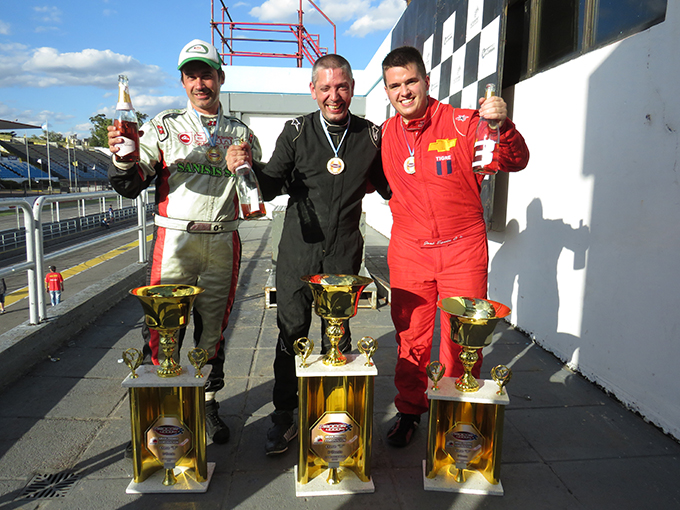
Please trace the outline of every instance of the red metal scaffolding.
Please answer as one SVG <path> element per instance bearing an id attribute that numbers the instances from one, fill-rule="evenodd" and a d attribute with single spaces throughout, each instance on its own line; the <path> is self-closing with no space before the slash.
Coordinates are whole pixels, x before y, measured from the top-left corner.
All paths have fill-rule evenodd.
<path id="1" fill-rule="evenodd" d="M 303 24 L 303 11 L 302 6 L 303 0 L 299 1 L 298 18 L 298 23 L 294 24 L 280 23 L 264 23 L 234 22 L 222 0 L 220 10 L 221 21 L 215 20 L 215 1 L 211 0 L 211 12 L 212 44 L 217 48 L 225 64 L 232 65 L 234 57 L 254 57 L 295 59 L 297 67 L 302 67 L 305 57 L 311 65 L 320 57 L 328 53 L 328 48 L 319 46 L 319 34 L 309 34 Z M 280 47 L 295 46 L 295 50 L 290 52 L 266 51 L 245 51 L 236 48 L 237 44 L 241 48 L 245 46 L 251 48 L 259 43 L 276 44 Z M 336 26 L 321 10 L 312 0 L 306 0 L 326 19 L 333 28 L 333 53 L 336 53 Z"/>

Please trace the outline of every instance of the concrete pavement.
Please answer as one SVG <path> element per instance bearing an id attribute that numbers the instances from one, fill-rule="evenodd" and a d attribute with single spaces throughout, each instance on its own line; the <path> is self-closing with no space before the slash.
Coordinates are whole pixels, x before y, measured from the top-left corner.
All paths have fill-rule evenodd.
<path id="1" fill-rule="evenodd" d="M 5 509 L 288 509 L 342 509 L 346 508 L 399 509 L 539 509 L 680 508 L 680 445 L 573 372 L 522 334 L 503 324 L 497 328 L 493 343 L 485 352 L 484 373 L 499 363 L 510 365 L 514 375 L 508 387 L 511 401 L 506 411 L 501 478 L 505 492 L 503 498 L 423 491 L 422 462 L 425 456 L 425 419 L 412 444 L 402 450 L 387 447 L 383 438 L 395 415 L 393 376 L 397 350 L 388 305 L 373 309 L 361 308 L 351 324 L 354 334 L 377 338 L 374 431 L 372 474 L 376 489 L 374 494 L 296 498 L 293 470 L 297 461 L 296 448 L 276 458 L 265 457 L 263 444 L 271 410 L 272 368 L 276 335 L 276 309 L 264 309 L 264 289 L 271 266 L 270 221 L 260 220 L 242 225 L 243 260 L 237 298 L 227 334 L 226 387 L 218 393 L 222 415 L 233 432 L 228 445 L 208 444 L 208 460 L 217 466 L 207 494 L 162 495 L 126 495 L 125 490 L 132 477 L 132 463 L 122 455 L 130 436 L 128 398 L 120 383 L 129 371 L 120 361 L 123 349 L 140 346 L 141 306 L 130 297 L 123 290 L 142 276 L 136 263 L 101 267 L 94 283 L 76 292 L 51 312 L 58 318 L 38 327 L 41 343 L 65 342 L 59 347 L 36 353 L 37 364 L 22 371 L 18 355 L 3 350 L 0 359 L 19 374 L 0 394 L 0 508 Z M 385 260 L 387 239 L 369 228 L 367 234 L 367 269 L 388 278 Z M 10 334 L 22 357 L 30 357 L 35 342 L 21 342 L 15 327 L 0 336 L 0 350 Z M 91 323 L 74 311 L 86 299 Z M 310 330 L 310 339 L 319 340 L 319 327 Z"/>

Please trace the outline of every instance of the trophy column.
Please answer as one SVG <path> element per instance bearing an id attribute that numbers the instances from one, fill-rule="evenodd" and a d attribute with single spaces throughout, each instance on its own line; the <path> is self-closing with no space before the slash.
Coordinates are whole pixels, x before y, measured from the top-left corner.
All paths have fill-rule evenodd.
<path id="1" fill-rule="evenodd" d="M 448 316 L 451 327 L 451 340 L 463 347 L 459 359 L 464 367 L 464 374 L 456 379 L 443 376 L 446 368 L 438 362 L 432 362 L 428 367 L 428 374 L 433 383 L 428 386 L 427 394 L 430 402 L 426 459 L 423 463 L 424 489 L 487 495 L 503 495 L 503 489 L 500 479 L 500 470 L 505 407 L 509 402 L 509 397 L 503 388 L 511 378 L 511 370 L 501 364 L 492 370 L 493 380 L 477 381 L 470 372 L 478 358 L 478 351 L 491 343 L 493 332 L 499 320 L 509 315 L 510 309 L 501 303 L 475 298 L 454 297 L 441 300 L 437 305 Z"/>
<path id="2" fill-rule="evenodd" d="M 207 463 L 205 421 L 205 383 L 212 367 L 206 366 L 202 372 L 203 377 L 197 377 L 195 368 L 185 369 L 182 374 L 171 379 L 157 377 L 157 366 L 143 365 L 137 372 L 138 377 L 134 378 L 129 374 L 121 385 L 129 390 L 133 452 L 133 479 L 127 488 L 126 493 L 206 492 L 216 463 Z"/>
<path id="3" fill-rule="evenodd" d="M 431 384 L 427 393 L 430 403 L 426 460 L 423 462 L 425 490 L 458 492 L 471 494 L 490 495 L 503 495 L 504 491 L 500 479 L 500 469 L 505 407 L 509 402 L 508 394 L 498 395 L 498 387 L 493 380 L 481 380 L 479 390 L 473 393 L 463 393 L 455 387 L 454 379 L 446 377 L 441 380 L 436 391 Z"/>
<path id="4" fill-rule="evenodd" d="M 308 338 L 298 339 L 295 343 L 298 382 L 299 456 L 295 471 L 296 481 L 296 495 L 300 497 L 374 492 L 375 488 L 371 476 L 371 458 L 374 378 L 378 371 L 371 359 L 377 348 L 377 343 L 372 337 L 364 337 L 356 344 L 363 355 L 341 354 L 338 344 L 344 333 L 343 322 L 356 314 L 360 292 L 373 280 L 353 275 L 330 275 L 324 274 L 302 277 L 312 289 L 316 314 L 328 321 L 326 332 L 331 344 L 326 355 L 310 356 L 314 343 Z"/>
<path id="5" fill-rule="evenodd" d="M 143 308 L 147 327 L 157 331 L 164 358 L 160 365 L 141 365 L 142 353 L 134 347 L 123 352 L 123 360 L 131 371 L 121 385 L 129 390 L 134 477 L 125 492 L 130 493 L 206 492 L 215 467 L 214 463 L 207 464 L 205 418 L 205 385 L 212 366 L 203 371 L 209 355 L 204 349 L 195 348 L 187 353 L 192 368 L 183 368 L 176 360 L 177 332 L 188 325 L 193 301 L 204 289 L 187 285 L 156 285 L 135 288 L 129 292 L 137 297 Z"/>

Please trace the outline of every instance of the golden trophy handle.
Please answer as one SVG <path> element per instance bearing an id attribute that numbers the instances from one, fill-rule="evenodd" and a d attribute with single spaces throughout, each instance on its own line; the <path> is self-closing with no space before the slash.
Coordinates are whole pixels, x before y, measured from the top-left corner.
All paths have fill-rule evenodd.
<path id="1" fill-rule="evenodd" d="M 372 362 L 372 358 L 376 351 L 378 346 L 378 342 L 373 338 L 369 336 L 365 336 L 358 342 L 357 346 L 359 351 L 366 357 L 367 361 L 364 366 L 374 366 L 374 363 Z"/>
<path id="2" fill-rule="evenodd" d="M 433 382 L 432 391 L 439 391 L 438 383 L 443 377 L 446 369 L 445 365 L 437 361 L 432 361 L 427 365 L 426 369 L 428 376 Z"/>
<path id="3" fill-rule="evenodd" d="M 123 352 L 123 359 L 125 363 L 131 371 L 131 375 L 130 377 L 134 379 L 139 377 L 136 373 L 136 369 L 141 365 L 143 357 L 142 353 L 139 349 L 133 348 L 129 348 Z"/>
<path id="4" fill-rule="evenodd" d="M 204 377 L 200 370 L 206 365 L 208 358 L 208 351 L 204 349 L 200 348 L 192 348 L 187 354 L 188 359 L 191 364 L 195 369 L 196 373 L 195 377 L 200 378 Z"/>
<path id="5" fill-rule="evenodd" d="M 307 360 L 313 350 L 314 346 L 314 342 L 310 339 L 306 337 L 302 337 L 293 342 L 293 348 L 297 356 L 301 357 L 301 362 L 300 367 L 304 368 L 308 367 Z"/>
<path id="6" fill-rule="evenodd" d="M 512 377 L 512 370 L 508 367 L 504 365 L 498 365 L 491 370 L 491 376 L 494 381 L 498 384 L 499 388 L 497 395 L 504 395 L 505 393 L 503 390 L 504 386 L 506 386 Z"/>

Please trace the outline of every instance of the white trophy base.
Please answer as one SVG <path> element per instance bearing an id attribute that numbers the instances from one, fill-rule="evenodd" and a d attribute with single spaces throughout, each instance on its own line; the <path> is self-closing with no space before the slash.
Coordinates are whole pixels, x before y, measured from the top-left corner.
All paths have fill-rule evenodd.
<path id="1" fill-rule="evenodd" d="M 375 487 L 371 478 L 368 482 L 362 482 L 352 470 L 341 468 L 341 480 L 339 484 L 331 485 L 326 481 L 330 470 L 326 470 L 305 484 L 299 483 L 297 474 L 299 466 L 295 466 L 294 477 L 296 488 L 296 497 L 324 496 L 367 493 L 375 493 Z"/>
<path id="2" fill-rule="evenodd" d="M 424 490 L 429 491 L 441 491 L 480 495 L 504 496 L 504 491 L 501 482 L 494 484 L 489 483 L 481 473 L 471 470 L 465 470 L 466 481 L 461 483 L 456 482 L 454 477 L 448 471 L 448 466 L 443 467 L 439 472 L 435 478 L 427 478 L 426 473 L 426 461 L 422 460 L 423 472 Z"/>
<path id="3" fill-rule="evenodd" d="M 215 463 L 208 462 L 207 465 L 208 470 L 206 482 L 198 482 L 195 478 L 192 470 L 181 468 L 175 468 L 174 473 L 177 481 L 174 485 L 166 486 L 162 483 L 165 477 L 165 469 L 160 469 L 142 482 L 137 483 L 133 481 L 127 486 L 126 493 L 130 494 L 171 493 L 202 493 L 207 492 L 210 481 L 216 466 Z"/>

